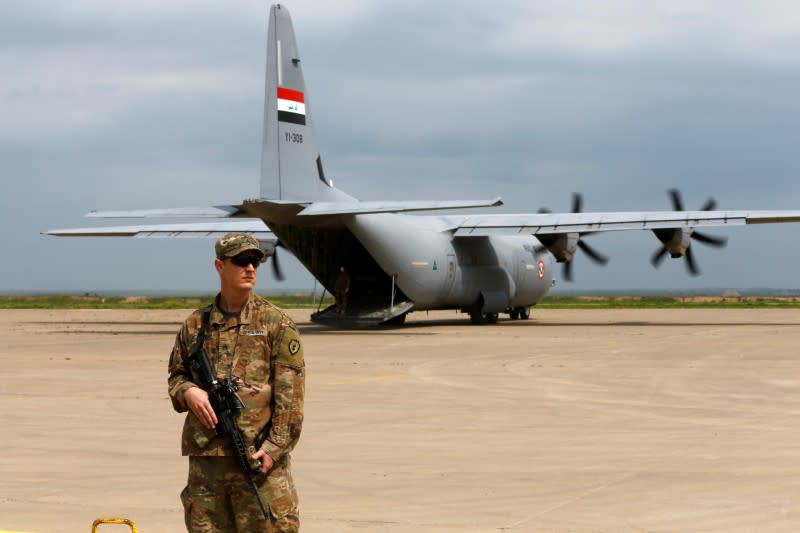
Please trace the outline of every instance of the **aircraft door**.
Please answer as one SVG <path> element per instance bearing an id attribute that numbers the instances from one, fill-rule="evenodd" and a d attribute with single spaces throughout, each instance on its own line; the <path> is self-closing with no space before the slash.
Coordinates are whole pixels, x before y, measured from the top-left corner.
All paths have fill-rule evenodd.
<path id="1" fill-rule="evenodd" d="M 447 298 L 450 294 L 452 290 L 455 280 L 457 267 L 456 258 L 455 254 L 447 254 L 447 267 L 446 278 L 442 293 L 443 297 Z"/>
<path id="2" fill-rule="evenodd" d="M 537 295 L 542 289 L 543 285 L 541 279 L 537 275 L 537 260 L 533 255 L 522 250 L 515 250 L 513 255 L 514 261 L 514 270 L 513 274 L 517 290 L 512 301 L 512 305 L 524 305 L 536 300 Z"/>
<path id="3" fill-rule="evenodd" d="M 527 287 L 530 282 L 531 272 L 532 274 L 531 265 L 528 259 L 521 253 L 517 263 L 519 271 L 518 276 L 518 288 Z"/>
<path id="4" fill-rule="evenodd" d="M 515 249 L 513 253 L 513 262 L 514 266 L 513 277 L 517 287 L 520 288 L 524 287 L 525 283 L 526 271 L 526 263 L 525 259 L 520 251 Z"/>

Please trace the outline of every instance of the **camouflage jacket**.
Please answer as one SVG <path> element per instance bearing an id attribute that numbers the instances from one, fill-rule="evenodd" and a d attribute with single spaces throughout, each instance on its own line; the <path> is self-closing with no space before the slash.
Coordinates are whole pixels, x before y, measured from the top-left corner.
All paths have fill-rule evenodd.
<path id="1" fill-rule="evenodd" d="M 293 449 L 299 438 L 303 420 L 305 365 L 298 331 L 290 318 L 266 300 L 252 293 L 239 316 L 225 316 L 218 306 L 219 295 L 212 307 L 208 332 L 210 337 L 204 344 L 210 362 L 219 378 L 233 377 L 239 388 L 238 394 L 244 405 L 237 418 L 238 425 L 248 446 L 253 446 L 257 436 L 269 424 L 269 430 L 261 448 L 277 462 Z M 203 309 L 199 309 L 189 316 L 178 333 L 169 361 L 168 388 L 173 407 L 179 412 L 189 411 L 185 420 L 182 436 L 182 454 L 194 456 L 224 456 L 233 454 L 226 437 L 217 436 L 214 431 L 204 428 L 197 417 L 189 410 L 184 399 L 184 392 L 193 386 L 192 377 L 184 366 L 184 361 L 190 354 L 201 326 Z"/>

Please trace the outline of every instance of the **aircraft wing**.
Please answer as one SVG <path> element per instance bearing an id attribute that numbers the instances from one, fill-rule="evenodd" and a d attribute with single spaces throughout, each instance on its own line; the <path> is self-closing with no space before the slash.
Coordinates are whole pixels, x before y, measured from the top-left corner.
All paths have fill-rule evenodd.
<path id="1" fill-rule="evenodd" d="M 303 202 L 259 199 L 247 200 L 241 205 L 232 205 L 205 207 L 146 209 L 119 211 L 92 211 L 84 215 L 89 218 L 214 218 L 249 217 L 256 213 L 276 211 L 288 208 L 296 211 L 299 216 L 346 215 L 377 213 L 459 209 L 463 208 L 494 207 L 503 205 L 502 200 L 498 197 L 488 200 L 415 201 L 369 201 Z"/>
<path id="2" fill-rule="evenodd" d="M 92 211 L 84 215 L 88 218 L 225 218 L 235 216 L 240 210 L 240 206 L 212 206 L 214 207 L 191 208 L 142 209 L 140 210 L 116 211 Z"/>
<path id="3" fill-rule="evenodd" d="M 344 215 L 381 213 L 392 213 L 416 211 L 441 210 L 483 207 L 495 207 L 504 204 L 499 197 L 490 200 L 442 201 L 368 201 L 346 202 L 315 202 L 309 205 L 299 212 L 298 216 Z"/>
<path id="4" fill-rule="evenodd" d="M 125 226 L 66 229 L 58 229 L 45 232 L 45 234 L 63 237 L 124 237 L 147 238 L 218 238 L 229 232 L 243 232 L 252 234 L 261 242 L 274 242 L 278 239 L 261 220 L 249 219 L 243 219 L 235 222 L 221 222 Z"/>
<path id="5" fill-rule="evenodd" d="M 456 236 L 477 236 L 503 234 L 531 234 L 535 235 L 633 230 L 651 230 L 667 228 L 686 227 L 694 228 L 705 227 L 734 226 L 752 224 L 783 223 L 800 222 L 800 210 L 781 211 L 777 210 L 767 211 L 656 211 L 634 212 L 595 212 L 561 213 L 475 215 L 463 217 L 454 224 Z"/>

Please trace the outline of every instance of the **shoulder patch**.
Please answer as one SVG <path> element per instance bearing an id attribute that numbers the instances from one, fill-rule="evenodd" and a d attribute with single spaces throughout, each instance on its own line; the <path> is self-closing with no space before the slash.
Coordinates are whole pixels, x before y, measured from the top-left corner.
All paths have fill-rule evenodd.
<path id="1" fill-rule="evenodd" d="M 294 328 L 289 326 L 284 326 L 281 337 L 275 360 L 276 363 L 295 368 L 302 368 L 304 365 L 304 359 L 302 345 L 298 331 Z"/>
<path id="2" fill-rule="evenodd" d="M 300 348 L 300 344 L 299 340 L 295 339 L 291 339 L 289 343 L 289 353 L 293 356 L 297 354 L 298 351 L 299 353 Z"/>

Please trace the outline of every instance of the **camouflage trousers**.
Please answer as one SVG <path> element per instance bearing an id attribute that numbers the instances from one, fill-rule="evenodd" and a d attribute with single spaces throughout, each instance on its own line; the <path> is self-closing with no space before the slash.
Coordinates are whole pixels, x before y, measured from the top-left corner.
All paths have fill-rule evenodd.
<path id="1" fill-rule="evenodd" d="M 265 475 L 257 475 L 256 480 L 261 495 L 269 510 L 269 520 L 265 519 L 252 489 L 234 457 L 189 456 L 188 482 L 181 495 L 185 513 L 185 523 L 189 533 L 295 533 L 299 531 L 299 518 L 297 494 L 292 479 L 289 457 L 282 459 Z"/>

